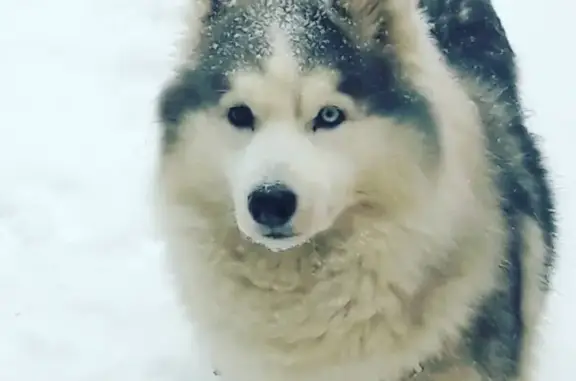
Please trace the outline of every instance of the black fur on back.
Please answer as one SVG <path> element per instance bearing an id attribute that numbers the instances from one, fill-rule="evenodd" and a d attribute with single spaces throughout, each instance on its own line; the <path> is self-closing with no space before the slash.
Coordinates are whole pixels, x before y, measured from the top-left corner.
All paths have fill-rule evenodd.
<path id="1" fill-rule="evenodd" d="M 518 82 L 515 56 L 498 15 L 489 0 L 421 0 L 420 5 L 431 21 L 431 32 L 450 65 L 466 76 L 474 78 L 484 86 L 497 90 L 496 102 L 510 110 L 512 117 L 499 127 L 505 130 L 497 135 L 487 130 L 489 149 L 495 166 L 499 169 L 496 180 L 501 196 L 501 209 L 507 225 L 508 237 L 508 256 L 501 266 L 502 281 L 507 287 L 494 293 L 484 301 L 474 323 L 468 331 L 465 345 L 469 356 L 484 376 L 496 381 L 514 380 L 518 375 L 524 329 L 522 313 L 522 266 L 525 249 L 523 245 L 523 221 L 529 216 L 539 224 L 547 250 L 545 261 L 545 271 L 542 275 L 542 288 L 548 291 L 555 258 L 555 244 L 556 228 L 553 196 L 536 137 L 526 129 L 524 112 L 518 91 Z M 520 166 L 513 161 L 509 149 L 499 145 L 513 143 L 522 159 Z M 500 122 L 489 113 L 484 116 L 486 125 Z M 497 138 L 506 134 L 505 143 Z"/>

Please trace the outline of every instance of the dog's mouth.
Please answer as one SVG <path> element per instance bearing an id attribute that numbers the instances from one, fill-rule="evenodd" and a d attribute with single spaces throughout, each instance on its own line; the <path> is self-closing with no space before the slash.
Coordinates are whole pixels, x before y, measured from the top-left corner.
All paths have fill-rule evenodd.
<path id="1" fill-rule="evenodd" d="M 303 237 L 304 237 L 301 233 L 294 230 L 289 226 L 288 226 L 274 228 L 266 227 L 265 228 L 261 227 L 255 231 L 246 235 L 250 240 L 266 247 L 273 252 L 281 252 L 298 246 L 304 242 Z"/>
<path id="2" fill-rule="evenodd" d="M 271 228 L 268 227 L 261 229 L 261 235 L 266 238 L 278 240 L 293 238 L 297 236 L 296 232 L 292 228 L 290 225 L 286 226 Z"/>
<path id="3" fill-rule="evenodd" d="M 271 232 L 263 234 L 264 237 L 267 238 L 280 240 L 285 239 L 297 237 L 297 234 L 287 232 L 283 232 L 279 231 L 277 232 Z"/>

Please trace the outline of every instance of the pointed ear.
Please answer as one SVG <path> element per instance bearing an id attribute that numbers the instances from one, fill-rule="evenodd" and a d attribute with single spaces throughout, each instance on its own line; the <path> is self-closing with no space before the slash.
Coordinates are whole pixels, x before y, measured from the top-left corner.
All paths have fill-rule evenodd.
<path id="1" fill-rule="evenodd" d="M 407 26 L 413 23 L 419 15 L 418 4 L 420 0 L 327 0 L 332 11 L 339 19 L 347 24 L 347 29 L 352 32 L 353 36 L 361 42 L 372 46 L 385 45 L 402 37 L 393 35 L 396 32 L 405 31 Z"/>
<path id="2" fill-rule="evenodd" d="M 178 57 L 178 63 L 187 65 L 190 60 L 194 60 L 195 50 L 199 45 L 205 30 L 211 23 L 214 19 L 224 13 L 226 9 L 236 4 L 236 0 L 189 0 L 190 2 L 185 5 L 185 29 L 179 42 Z"/>

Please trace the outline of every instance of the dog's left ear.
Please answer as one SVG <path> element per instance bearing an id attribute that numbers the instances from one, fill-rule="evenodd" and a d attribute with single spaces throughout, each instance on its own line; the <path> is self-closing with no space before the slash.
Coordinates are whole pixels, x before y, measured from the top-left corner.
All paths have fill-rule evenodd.
<path id="1" fill-rule="evenodd" d="M 374 46 L 386 44 L 392 39 L 396 39 L 400 36 L 391 36 L 390 33 L 400 32 L 404 33 L 409 29 L 416 18 L 419 17 L 419 0 L 326 0 L 331 11 L 342 21 L 348 25 L 347 29 L 351 31 L 355 38 L 366 44 Z"/>

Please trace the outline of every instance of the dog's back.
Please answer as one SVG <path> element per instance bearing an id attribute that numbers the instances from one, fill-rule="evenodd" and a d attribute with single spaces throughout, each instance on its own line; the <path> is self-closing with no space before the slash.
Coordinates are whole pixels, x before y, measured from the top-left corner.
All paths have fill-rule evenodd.
<path id="1" fill-rule="evenodd" d="M 554 245 L 556 231 L 553 199 L 548 178 L 535 137 L 526 128 L 523 107 L 520 100 L 515 56 L 502 24 L 490 0 L 421 0 L 420 5 L 429 17 L 432 33 L 449 64 L 464 76 L 472 98 L 477 102 L 484 122 L 488 148 L 494 170 L 494 178 L 501 195 L 501 210 L 505 217 L 508 234 L 508 257 L 501 266 L 502 288 L 484 301 L 467 336 L 468 355 L 486 379 L 503 380 L 529 379 L 534 364 L 529 361 L 534 344 L 534 334 L 539 316 L 542 312 L 544 297 L 549 288 L 555 258 Z"/>

